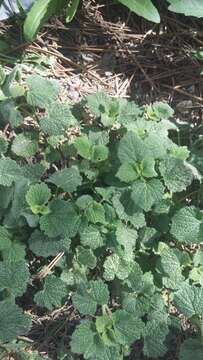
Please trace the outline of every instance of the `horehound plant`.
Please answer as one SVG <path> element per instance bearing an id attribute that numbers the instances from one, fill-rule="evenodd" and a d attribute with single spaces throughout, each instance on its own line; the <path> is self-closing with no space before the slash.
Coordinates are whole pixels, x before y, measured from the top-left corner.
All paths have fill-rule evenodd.
<path id="1" fill-rule="evenodd" d="M 102 93 L 88 96 L 77 104 L 61 103 L 60 98 L 60 89 L 57 81 L 44 79 L 38 75 L 31 75 L 22 81 L 18 67 L 7 76 L 1 68 L 0 135 L 0 214 L 1 218 L 0 237 L 0 345 L 3 354 L 12 351 L 22 358 L 38 359 L 39 355 L 35 351 L 31 355 L 19 349 L 19 338 L 29 334 L 32 324 L 32 315 L 39 310 L 47 314 L 66 304 L 72 304 L 81 320 L 76 326 L 67 344 L 67 358 L 76 359 L 80 356 L 88 360 L 122 360 L 135 350 L 134 344 L 138 344 L 146 358 L 158 358 L 170 351 L 170 341 L 172 334 L 181 334 L 181 320 L 183 316 L 196 330 L 196 336 L 183 339 L 179 351 L 179 360 L 202 359 L 203 349 L 202 331 L 203 301 L 203 214 L 201 208 L 202 190 L 201 175 L 194 166 L 193 155 L 186 146 L 181 146 L 179 130 L 172 108 L 162 101 L 140 107 L 132 101 L 110 97 Z M 31 299 L 28 308 L 26 302 L 28 294 Z"/>

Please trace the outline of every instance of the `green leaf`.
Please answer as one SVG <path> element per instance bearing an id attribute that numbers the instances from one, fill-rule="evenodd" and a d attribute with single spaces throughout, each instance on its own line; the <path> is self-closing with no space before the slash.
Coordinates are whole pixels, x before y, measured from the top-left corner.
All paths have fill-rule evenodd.
<path id="1" fill-rule="evenodd" d="M 114 324 L 114 326 L 116 341 L 120 344 L 125 346 L 126 345 L 130 345 L 137 340 L 138 340 L 142 337 L 141 336 L 144 326 L 144 324 L 141 319 L 135 317 L 129 316 L 129 312 L 128 314 L 125 310 L 117 310 L 112 316 Z"/>
<path id="2" fill-rule="evenodd" d="M 137 119 L 142 115 L 142 111 L 140 107 L 134 102 L 132 101 L 128 101 L 125 99 L 120 99 L 119 102 L 119 112 L 118 116 L 117 121 L 124 126 L 128 127 L 128 124 L 134 124 Z"/>
<path id="3" fill-rule="evenodd" d="M 15 304 L 9 300 L 5 300 L 0 302 L 1 311 L 0 312 L 0 342 L 5 343 L 13 340 L 18 336 L 27 334 L 31 327 L 31 319 L 28 315 L 24 315 L 21 309 Z"/>
<path id="4" fill-rule="evenodd" d="M 143 296 L 139 297 L 138 297 L 136 293 L 125 293 L 124 299 L 123 300 L 123 304 L 124 310 L 125 310 L 132 315 L 140 318 L 142 317 L 149 312 L 150 308 L 150 299 Z"/>
<path id="5" fill-rule="evenodd" d="M 17 241 L 12 241 L 11 246 L 7 249 L 3 250 L 2 253 L 3 260 L 5 260 L 5 262 L 11 262 L 16 263 L 21 261 L 25 259 L 26 253 L 25 249 L 25 245 Z"/>
<path id="6" fill-rule="evenodd" d="M 59 94 L 59 87 L 58 82 L 44 78 L 38 75 L 31 75 L 26 79 L 26 83 L 28 87 L 27 98 L 27 102 L 32 106 L 34 106 L 39 107 L 43 109 L 46 108 L 52 104 L 57 98 Z M 46 2 L 48 1 L 50 2 L 52 0 L 41 0 Z"/>
<path id="7" fill-rule="evenodd" d="M 203 266 L 200 266 L 192 268 L 189 274 L 189 279 L 191 279 L 192 280 L 194 284 L 201 284 L 199 285 L 203 286 Z"/>
<path id="8" fill-rule="evenodd" d="M 93 360 L 122 360 L 122 356 L 123 357 L 120 352 L 120 347 L 114 343 L 113 346 L 110 347 L 106 346 L 105 342 L 97 335 L 94 339 L 94 346 L 92 355 L 90 359 Z"/>
<path id="9" fill-rule="evenodd" d="M 172 249 L 166 249 L 161 253 L 160 266 L 163 273 L 163 283 L 166 288 L 175 289 L 179 288 L 184 279 L 181 268 L 180 263 L 177 257 Z"/>
<path id="10" fill-rule="evenodd" d="M 130 288 L 134 291 L 139 293 L 140 292 L 143 290 L 144 283 L 143 274 L 141 269 L 138 263 L 136 262 L 134 262 L 131 268 L 131 270 L 126 281 L 125 281 L 129 288 Z"/>
<path id="11" fill-rule="evenodd" d="M 86 266 L 91 269 L 93 269 L 95 268 L 97 263 L 97 259 L 93 253 L 94 252 L 90 249 L 87 249 L 81 246 L 78 246 L 77 249 L 77 259 L 80 264 Z"/>
<path id="12" fill-rule="evenodd" d="M 202 360 L 203 349 L 203 345 L 199 339 L 188 338 L 181 344 L 179 356 L 179 360 L 193 360 L 195 357 L 195 360 Z"/>
<path id="13" fill-rule="evenodd" d="M 44 165 L 40 163 L 35 163 L 37 164 L 28 164 L 24 166 L 21 168 L 22 172 L 22 176 L 28 180 L 30 184 L 31 183 L 35 183 L 39 181 L 42 177 L 46 169 Z"/>
<path id="14" fill-rule="evenodd" d="M 149 357 L 156 358 L 160 356 L 163 356 L 167 351 L 168 350 L 165 344 L 166 337 L 169 333 L 169 329 L 166 323 L 164 322 L 161 323 L 156 320 L 152 320 L 147 322 L 144 333 L 144 345 L 143 352 L 145 356 Z"/>
<path id="15" fill-rule="evenodd" d="M 90 206 L 86 209 L 85 214 L 89 222 L 93 223 L 94 224 L 99 223 L 104 224 L 106 223 L 105 216 L 105 211 L 103 206 L 99 203 L 95 201 L 93 201 Z"/>
<path id="16" fill-rule="evenodd" d="M 64 191 L 69 192 L 73 192 L 77 190 L 78 186 L 80 186 L 82 183 L 82 178 L 77 168 L 76 167 L 72 167 L 70 168 L 66 168 L 62 170 L 56 172 L 52 175 L 51 175 L 47 181 L 52 183 L 56 185 L 58 187 L 63 189 Z"/>
<path id="17" fill-rule="evenodd" d="M 28 134 L 24 134 L 23 133 L 16 135 L 16 136 L 12 144 L 11 150 L 18 156 L 26 158 L 35 155 L 38 150 L 38 146 L 37 141 L 36 141 Z"/>
<path id="18" fill-rule="evenodd" d="M 3 158 L 5 159 L 0 159 L 0 185 L 7 186 L 11 186 L 14 181 L 17 181 L 22 174 L 20 166 L 13 160 L 9 158 Z"/>
<path id="19" fill-rule="evenodd" d="M 95 335 L 92 330 L 92 324 L 89 320 L 85 320 L 78 326 L 76 328 L 72 336 L 71 343 L 70 342 L 72 352 L 78 354 L 84 354 L 85 359 L 89 359 L 91 357 L 89 356 L 92 352 L 92 348 L 94 344 L 94 337 Z"/>
<path id="20" fill-rule="evenodd" d="M 174 145 L 175 146 L 171 147 L 170 152 L 171 156 L 175 157 L 176 158 L 184 161 L 189 157 L 190 153 L 190 152 L 186 146 L 178 146 L 174 144 Z"/>
<path id="21" fill-rule="evenodd" d="M 10 248 L 11 244 L 11 235 L 8 230 L 4 226 L 0 226 L 0 251 L 7 249 L 8 250 Z"/>
<path id="22" fill-rule="evenodd" d="M 81 136 L 75 139 L 74 145 L 77 150 L 78 154 L 82 157 L 88 160 L 90 160 L 92 156 L 92 144 L 88 138 L 87 136 Z"/>
<path id="23" fill-rule="evenodd" d="M 180 192 L 184 190 L 192 183 L 193 179 L 193 174 L 190 167 L 189 167 L 187 163 L 179 159 L 178 159 L 170 157 L 167 158 L 161 162 L 159 167 L 161 174 L 163 177 L 165 184 L 170 191 L 175 192 Z"/>
<path id="24" fill-rule="evenodd" d="M 128 259 L 129 261 L 131 257 L 132 259 L 132 255 L 134 248 L 135 250 L 136 241 L 138 236 L 137 231 L 126 226 L 121 223 L 117 226 L 116 235 L 116 239 L 118 243 L 122 246 L 125 252 Z"/>
<path id="25" fill-rule="evenodd" d="M 197 250 L 197 251 L 194 256 L 193 259 L 194 264 L 195 266 L 202 265 L 203 265 L 203 251 L 201 250 Z"/>
<path id="26" fill-rule="evenodd" d="M 116 254 L 112 254 L 112 255 L 106 257 L 104 264 L 103 263 L 104 271 L 103 276 L 106 281 L 112 281 L 116 277 L 121 280 L 123 280 L 127 279 L 133 267 L 133 263 L 125 260 L 121 258 Z"/>
<path id="27" fill-rule="evenodd" d="M 108 303 L 109 299 L 109 293 L 107 285 L 101 280 L 97 280 L 93 281 L 93 280 L 86 284 L 81 284 L 77 291 L 73 296 L 72 298 L 74 305 L 78 310 L 81 314 L 88 315 L 86 314 L 93 315 L 96 313 L 97 305 L 104 305 Z"/>
<path id="28" fill-rule="evenodd" d="M 134 133 L 132 132 L 128 132 L 120 141 L 118 149 L 118 156 L 121 163 L 129 163 L 133 164 L 138 161 L 138 162 L 143 160 L 143 159 L 149 155 L 148 150 L 145 145 L 143 141 Z"/>
<path id="29" fill-rule="evenodd" d="M 6 261 L 2 261 L 4 262 L 0 262 L 0 290 L 2 290 L 6 289 L 8 293 L 14 296 L 20 296 L 26 291 L 28 280 L 29 282 L 29 272 L 27 264 L 23 261 L 12 262 Z"/>
<path id="30" fill-rule="evenodd" d="M 114 207 L 119 218 L 120 219 L 131 224 L 137 229 L 141 228 L 146 225 L 145 218 L 144 214 L 134 202 L 131 197 L 131 191 L 127 190 L 121 194 L 117 194 L 113 196 L 112 201 Z"/>
<path id="31" fill-rule="evenodd" d="M 94 147 L 93 145 L 92 152 L 92 158 L 91 158 L 93 162 L 97 163 L 100 162 L 107 160 L 109 152 L 107 146 L 103 145 L 95 145 Z"/>
<path id="32" fill-rule="evenodd" d="M 71 22 L 75 15 L 77 11 L 78 7 L 80 3 L 80 0 L 72 0 L 68 3 L 66 11 L 66 23 Z"/>
<path id="33" fill-rule="evenodd" d="M 179 242 L 189 244 L 197 244 L 201 242 L 202 242 L 203 235 L 202 230 L 202 223 L 199 219 L 199 212 L 195 207 L 191 206 L 192 207 L 186 207 L 181 209 L 173 216 L 172 221 L 170 232 Z"/>
<path id="34" fill-rule="evenodd" d="M 148 20 L 153 22 L 158 23 L 160 22 L 160 17 L 158 12 L 156 8 L 153 4 L 151 0 L 133 0 L 135 1 L 129 0 L 119 0 L 122 4 L 128 7 L 130 11 L 134 12 L 138 15 L 143 17 Z"/>
<path id="35" fill-rule="evenodd" d="M 168 0 L 168 1 L 171 5 L 169 6 L 169 10 L 177 13 L 181 13 L 187 16 L 194 16 L 199 18 L 203 17 L 203 4 L 201 0 L 190 0 L 189 2 L 186 0 Z"/>
<path id="36" fill-rule="evenodd" d="M 156 177 L 157 175 L 157 174 L 154 168 L 155 166 L 155 161 L 151 158 L 150 157 L 148 158 L 143 160 L 141 164 L 141 172 L 143 177 L 145 178 L 149 178 Z"/>
<path id="37" fill-rule="evenodd" d="M 76 125 L 77 125 L 77 121 L 71 112 L 69 104 L 65 104 L 57 102 L 52 101 L 52 102 L 48 108 L 48 115 L 44 117 L 40 120 L 40 124 L 39 124 L 42 131 L 51 136 L 55 136 L 64 135 L 65 131 L 67 131 L 72 127 Z M 43 100 L 43 104 L 47 104 Z"/>
<path id="38" fill-rule="evenodd" d="M 12 100 L 8 100 L 0 103 L 0 114 L 2 119 L 0 120 L 2 121 L 6 124 L 5 125 L 9 122 L 12 128 L 15 128 L 21 125 L 22 125 L 24 120 L 22 115 L 18 109 L 17 108 L 16 104 Z"/>
<path id="39" fill-rule="evenodd" d="M 175 292 L 174 299 L 175 306 L 177 307 L 178 311 L 182 313 L 189 318 L 190 318 L 195 315 L 203 316 L 203 287 L 197 287 L 193 285 L 192 286 L 186 283 L 185 282 L 177 292 Z"/>
<path id="40" fill-rule="evenodd" d="M 69 249 L 71 244 L 71 240 L 68 238 L 50 238 L 48 237 L 38 230 L 35 230 L 32 234 L 29 239 L 29 247 L 32 252 L 36 255 L 40 257 L 45 257 L 54 256 L 63 251 L 67 252 Z"/>
<path id="41" fill-rule="evenodd" d="M 8 142 L 5 137 L 4 137 L 0 135 L 0 154 L 3 154 L 7 152 L 8 146 Z"/>
<path id="42" fill-rule="evenodd" d="M 87 96 L 87 104 L 90 109 L 96 116 L 100 118 L 103 125 L 108 127 L 113 125 L 113 124 L 116 120 L 116 118 L 118 114 L 119 108 L 119 104 L 117 100 L 107 96 L 107 95 L 101 92 L 98 92 L 95 94 Z"/>
<path id="43" fill-rule="evenodd" d="M 66 284 L 59 278 L 53 275 L 48 275 L 50 276 L 47 276 L 44 283 L 44 287 L 42 291 L 38 291 L 34 297 L 34 300 L 39 306 L 47 308 L 48 310 L 52 310 L 56 307 L 60 307 L 61 306 L 64 299 L 68 297 L 68 293 Z"/>
<path id="44" fill-rule="evenodd" d="M 84 195 L 80 196 L 76 201 L 76 205 L 81 209 L 84 210 L 90 206 L 93 202 L 93 200 L 92 196 L 88 195 Z"/>
<path id="45" fill-rule="evenodd" d="M 50 213 L 43 215 L 40 219 L 40 227 L 42 231 L 44 231 L 47 236 L 51 237 L 64 236 L 71 237 L 75 235 L 78 229 L 79 222 L 79 218 L 71 202 L 57 199 L 51 201 L 49 206 L 50 210 Z"/>
<path id="46" fill-rule="evenodd" d="M 43 214 L 49 212 L 48 207 L 47 209 L 46 205 L 49 200 L 51 196 L 51 192 L 47 185 L 45 183 L 41 183 L 39 184 L 31 185 L 26 195 L 26 200 L 31 209 L 34 214 Z"/>
<path id="47" fill-rule="evenodd" d="M 174 112 L 174 111 L 168 104 L 163 102 L 157 102 L 159 101 L 152 103 L 153 119 L 159 120 L 166 119 L 167 119 L 173 116 Z"/>
<path id="48" fill-rule="evenodd" d="M 151 156 L 155 159 L 161 159 L 165 157 L 168 147 L 168 137 L 160 137 L 160 135 L 156 133 L 152 132 L 150 132 L 148 136 L 144 139 L 145 144 L 150 152 L 150 156 Z"/>
<path id="49" fill-rule="evenodd" d="M 96 226 L 90 225 L 86 227 L 80 232 L 80 236 L 81 242 L 84 246 L 88 246 L 93 250 L 103 246 L 103 239 L 101 234 L 99 230 Z"/>
<path id="50" fill-rule="evenodd" d="M 132 182 L 139 178 L 139 175 L 135 168 L 136 167 L 131 164 L 127 163 L 123 163 L 120 167 L 116 175 L 121 181 L 128 183 Z"/>
<path id="51" fill-rule="evenodd" d="M 25 198 L 25 196 L 28 190 L 28 184 L 27 180 L 23 179 L 22 181 L 19 181 L 15 183 L 12 205 L 9 211 L 4 220 L 4 224 L 8 227 L 14 228 L 19 226 L 23 226 L 21 224 L 22 217 L 25 214 L 28 207 Z M 24 224 L 25 226 L 25 221 Z"/>
<path id="52" fill-rule="evenodd" d="M 133 187 L 132 194 L 132 198 L 135 204 L 141 208 L 146 211 L 149 211 L 153 205 L 157 203 L 162 200 L 164 193 L 164 187 L 159 179 L 153 179 L 148 181 L 138 180 L 134 182 Z"/>
<path id="53" fill-rule="evenodd" d="M 30 42 L 35 39 L 38 32 L 43 25 L 48 19 L 50 16 L 56 13 L 58 6 L 60 10 L 64 4 L 65 3 L 63 1 L 55 0 L 36 0 L 29 11 L 25 21 L 24 24 L 24 29 L 23 27 L 25 39 Z M 57 1 L 59 2 L 59 5 L 57 5 Z"/>

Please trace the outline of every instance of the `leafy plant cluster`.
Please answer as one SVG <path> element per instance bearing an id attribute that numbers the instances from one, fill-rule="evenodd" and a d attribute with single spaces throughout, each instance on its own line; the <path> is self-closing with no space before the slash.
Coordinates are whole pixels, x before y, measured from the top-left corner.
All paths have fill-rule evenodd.
<path id="1" fill-rule="evenodd" d="M 174 334 L 180 337 L 182 324 L 189 323 L 194 327 L 194 336 L 183 339 L 179 351 L 179 360 L 202 360 L 203 350 L 203 237 L 203 226 L 201 173 L 202 167 L 201 146 L 193 153 L 179 143 L 179 131 L 172 108 L 164 102 L 158 102 L 140 107 L 132 101 L 112 98 L 100 92 L 88 96 L 77 105 L 60 102 L 60 89 L 57 82 L 32 74 L 23 81 L 19 69 L 15 68 L 8 76 L 1 68 L 0 121 L 0 218 L 0 349 L 11 349 L 16 339 L 29 333 L 32 325 L 32 314 L 40 310 L 47 314 L 64 305 L 72 303 L 81 320 L 76 326 L 66 346 L 71 359 L 83 358 L 87 360 L 122 360 L 138 347 L 147 358 L 157 358 L 164 355 L 169 351 Z M 62 257 L 48 275 L 39 277 L 46 265 L 59 253 Z M 39 359 L 38 354 L 34 352 L 31 359 Z M 23 359 L 29 356 L 24 354 Z"/>
<path id="2" fill-rule="evenodd" d="M 60 14 L 61 12 L 65 12 L 66 16 L 66 22 L 70 22 L 74 17 L 81 2 L 80 0 L 34 0 L 34 2 L 26 17 L 24 25 L 24 36 L 27 41 L 32 41 L 36 36 L 38 32 L 41 27 L 51 16 Z M 136 14 L 148 20 L 156 23 L 160 23 L 160 16 L 159 12 L 157 8 L 158 4 L 158 1 L 146 0 L 118 0 L 117 2 L 125 6 L 131 11 Z M 168 6 L 168 9 L 173 12 L 183 14 L 187 16 L 194 16 L 199 18 L 203 17 L 203 4 L 202 0 L 164 0 L 164 5 Z M 23 8 L 20 0 L 18 0 L 17 3 L 22 13 L 23 13 Z M 0 0 L 0 6 L 4 1 L 5 0 Z"/>

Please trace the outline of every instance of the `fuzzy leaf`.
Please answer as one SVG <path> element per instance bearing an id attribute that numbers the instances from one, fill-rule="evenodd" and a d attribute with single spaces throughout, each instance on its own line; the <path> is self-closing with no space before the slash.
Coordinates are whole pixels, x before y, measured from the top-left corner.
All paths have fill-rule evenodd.
<path id="1" fill-rule="evenodd" d="M 97 263 L 97 259 L 93 253 L 94 252 L 90 249 L 87 249 L 81 246 L 78 246 L 77 249 L 77 259 L 80 264 L 86 266 L 91 269 L 93 269 L 95 268 Z"/>
<path id="2" fill-rule="evenodd" d="M 54 256 L 58 254 L 59 252 L 64 251 L 68 251 L 70 247 L 71 241 L 70 239 L 66 238 L 50 238 L 48 237 L 38 230 L 35 230 L 29 239 L 29 247 L 32 252 L 36 255 L 40 257 L 45 257 Z"/>
<path id="3" fill-rule="evenodd" d="M 0 135 L 0 154 L 3 154 L 7 152 L 8 146 L 8 142 L 5 137 L 4 137 Z"/>
<path id="4" fill-rule="evenodd" d="M 85 246 L 89 246 L 93 250 L 103 246 L 103 239 L 101 234 L 97 227 L 92 225 L 90 225 L 83 229 L 83 230 L 80 234 L 81 243 Z"/>
<path id="5" fill-rule="evenodd" d="M 48 308 L 46 309 L 51 310 L 56 307 L 60 307 L 64 298 L 68 297 L 68 293 L 66 284 L 59 278 L 53 275 L 48 275 L 50 276 L 47 276 L 44 283 L 44 287 L 42 291 L 38 291 L 34 297 L 35 302 L 40 306 L 43 307 Z"/>
<path id="6" fill-rule="evenodd" d="M 137 178 L 138 180 L 139 175 L 135 168 L 132 164 L 127 163 L 123 163 L 120 167 L 116 175 L 121 181 L 128 183 L 135 181 Z"/>
<path id="7" fill-rule="evenodd" d="M 22 174 L 20 166 L 13 160 L 9 158 L 3 158 L 5 159 L 0 159 L 0 185 L 7 186 L 11 186 L 13 182 L 19 179 L 19 175 L 20 177 Z"/>
<path id="8" fill-rule="evenodd" d="M 0 316 L 0 342 L 5 343 L 13 340 L 17 337 L 15 336 L 25 335 L 27 334 L 31 326 L 31 318 L 29 318 L 29 316 L 23 314 L 22 310 L 15 304 L 9 300 L 5 300 L 0 302 L 0 309 L 1 307 Z"/>
<path id="9" fill-rule="evenodd" d="M 187 163 L 179 159 L 168 157 L 167 159 L 161 162 L 159 167 L 161 174 L 163 177 L 165 184 L 171 192 L 180 192 L 184 190 L 192 183 L 193 179 L 193 174 L 190 167 L 187 164 Z"/>
<path id="10" fill-rule="evenodd" d="M 124 126 L 128 127 L 128 124 L 133 123 L 137 120 L 142 113 L 142 111 L 138 105 L 134 102 L 132 101 L 128 101 L 125 99 L 120 99 L 119 102 L 119 107 L 118 122 Z"/>
<path id="11" fill-rule="evenodd" d="M 94 200 L 86 210 L 85 213 L 88 220 L 90 222 L 94 224 L 98 223 L 105 224 L 106 220 L 105 219 L 105 211 L 103 206 L 99 203 L 95 201 Z"/>
<path id="12" fill-rule="evenodd" d="M 141 268 L 137 262 L 134 262 L 132 266 L 131 265 L 131 270 L 126 281 L 125 281 L 129 288 L 136 292 L 141 292 L 143 289 L 144 283 L 143 278 L 143 274 Z"/>
<path id="13" fill-rule="evenodd" d="M 39 107 L 43 109 L 51 105 L 57 98 L 59 94 L 59 86 L 57 82 L 56 81 L 47 79 L 42 77 L 38 75 L 32 75 L 27 78 L 26 83 L 28 87 L 27 97 L 27 101 L 31 106 L 35 106 Z"/>
<path id="14" fill-rule="evenodd" d="M 79 222 L 79 218 L 71 202 L 58 199 L 50 201 L 50 213 L 43 215 L 40 219 L 40 226 L 41 230 L 45 232 L 46 235 L 50 237 L 65 236 L 71 237 L 74 236 L 78 229 Z"/>
<path id="15" fill-rule="evenodd" d="M 20 242 L 16 241 L 12 241 L 11 246 L 7 249 L 3 250 L 2 253 L 3 260 L 5 260 L 5 262 L 11 262 L 15 263 L 20 262 L 25 259 L 26 253 L 25 249 L 25 245 Z"/>
<path id="16" fill-rule="evenodd" d="M 23 261 L 12 262 L 4 261 L 0 263 L 0 290 L 2 290 L 6 289 L 9 293 L 10 294 L 14 296 L 20 296 L 26 291 L 28 280 L 29 282 L 29 272 L 27 264 Z"/>
<path id="17" fill-rule="evenodd" d="M 144 213 L 139 208 L 132 199 L 131 197 L 131 193 L 128 189 L 126 192 L 125 190 L 121 196 L 121 194 L 117 194 L 113 196 L 112 201 L 114 207 L 119 218 L 120 219 L 131 224 L 137 229 L 141 228 L 146 225 Z"/>
<path id="18" fill-rule="evenodd" d="M 146 147 L 144 143 L 136 134 L 132 132 L 129 132 L 125 135 L 124 135 L 119 144 L 118 151 L 118 156 L 121 163 L 129 163 L 133 164 L 138 161 L 138 162 L 143 160 L 143 159 L 149 155 L 148 153 L 148 149 Z"/>
<path id="19" fill-rule="evenodd" d="M 91 354 L 91 350 L 94 344 L 94 334 L 91 327 L 92 323 L 88 320 L 85 321 L 83 321 L 79 326 L 78 325 L 72 336 L 71 345 L 71 349 L 73 353 L 80 354 L 84 354 L 85 359 L 89 359 L 89 354 Z"/>
<path id="20" fill-rule="evenodd" d="M 75 139 L 74 145 L 79 155 L 85 159 L 90 160 L 92 156 L 92 144 L 88 138 L 87 136 L 81 136 Z"/>
<path id="21" fill-rule="evenodd" d="M 12 128 L 15 128 L 21 125 L 21 123 L 22 125 L 24 120 L 22 115 L 18 109 L 13 101 L 9 100 L 10 101 L 7 101 L 0 103 L 0 114 L 2 118 L 2 121 L 6 124 L 9 122 Z"/>
<path id="22" fill-rule="evenodd" d="M 101 280 L 97 280 L 93 281 L 90 281 L 87 285 L 83 284 L 73 296 L 73 302 L 78 311 L 84 314 L 94 315 L 96 311 L 97 307 L 97 305 L 104 305 L 108 303 L 109 299 L 109 293 L 107 285 Z"/>
<path id="23" fill-rule="evenodd" d="M 38 214 L 39 213 L 43 214 L 47 212 L 47 209 L 45 205 L 46 205 L 51 196 L 51 192 L 47 185 L 44 183 L 39 183 L 41 184 L 36 184 L 31 186 L 28 191 L 26 195 L 26 200 L 31 209 L 34 214 Z"/>
<path id="24" fill-rule="evenodd" d="M 136 205 L 143 209 L 143 210 L 148 211 L 150 210 L 152 206 L 162 200 L 164 192 L 164 187 L 159 179 L 153 179 L 148 181 L 139 180 L 135 181 L 133 185 L 132 198 Z"/>
<path id="25" fill-rule="evenodd" d="M 203 350 L 203 345 L 199 339 L 188 338 L 181 344 L 179 356 L 179 360 L 202 360 Z"/>
<path id="26" fill-rule="evenodd" d="M 117 342 L 121 344 L 122 345 L 130 345 L 137 340 L 139 340 L 141 336 L 143 328 L 144 328 L 144 324 L 141 319 L 134 317 L 129 317 L 129 313 L 128 313 L 124 310 L 117 310 L 113 315 L 114 329 Z"/>
<path id="27" fill-rule="evenodd" d="M 172 224 L 170 232 L 179 242 L 189 244 L 197 244 L 203 242 L 203 234 L 202 223 L 199 219 L 199 214 L 198 210 L 194 207 L 186 207 L 181 209 L 173 216 L 172 220 Z"/>
<path id="28" fill-rule="evenodd" d="M 66 168 L 62 170 L 56 172 L 52 175 L 49 177 L 48 182 L 50 182 L 54 184 L 58 187 L 63 189 L 64 191 L 68 192 L 72 192 L 76 191 L 78 186 L 80 186 L 82 182 L 82 178 L 79 173 L 78 169 L 74 167 L 70 167 L 72 168 Z"/>
<path id="29" fill-rule="evenodd" d="M 56 103 L 52 103 L 48 109 L 48 115 L 40 120 L 40 127 L 42 131 L 51 136 L 64 135 L 65 131 L 66 131 L 73 126 L 77 124 L 77 122 L 70 110 L 70 106 L 66 104 L 58 103 L 60 102 L 54 102 Z"/>
<path id="30" fill-rule="evenodd" d="M 127 279 L 129 275 L 132 270 L 133 264 L 132 262 L 129 262 L 121 258 L 116 254 L 111 254 L 113 255 L 107 256 L 105 261 L 103 265 L 105 271 L 104 272 L 103 276 L 106 281 L 112 281 L 116 277 L 121 280 L 123 280 Z"/>
<path id="31" fill-rule="evenodd" d="M 152 320 L 147 322 L 144 333 L 144 346 L 143 351 L 145 356 L 156 358 L 160 356 L 163 356 L 167 351 L 168 350 L 164 342 L 169 331 L 169 329 L 166 323 L 165 322 L 161 323 L 156 320 Z"/>
<path id="32" fill-rule="evenodd" d="M 22 167 L 22 173 L 23 177 L 27 179 L 29 182 L 30 183 L 34 183 L 39 182 L 39 181 L 43 175 L 46 169 L 44 165 L 39 163 L 35 163 L 37 164 L 28 164 Z"/>
<path id="33" fill-rule="evenodd" d="M 203 316 L 203 287 L 197 287 L 193 285 L 192 286 L 186 283 L 181 286 L 181 288 L 175 293 L 174 297 L 174 301 L 176 308 L 177 306 L 178 311 L 182 313 L 189 318 L 190 318 L 194 315 L 196 315 Z"/>
<path id="34" fill-rule="evenodd" d="M 161 254 L 161 258 L 160 263 L 161 269 L 163 272 L 163 283 L 166 288 L 177 289 L 183 281 L 185 279 L 183 278 L 180 263 L 177 257 L 173 251 L 172 249 L 165 249 Z"/>
<path id="35" fill-rule="evenodd" d="M 22 133 L 23 134 L 18 134 L 13 141 L 11 149 L 17 156 L 26 158 L 35 155 L 38 150 L 38 146 L 37 141 L 34 140 L 30 135 L 26 135 Z"/>
<path id="36" fill-rule="evenodd" d="M 6 228 L 7 227 L 1 226 L 0 227 L 0 251 L 7 249 L 8 250 L 11 246 L 11 236 L 9 232 Z"/>
<path id="37" fill-rule="evenodd" d="M 98 163 L 106 160 L 108 157 L 109 152 L 107 146 L 103 145 L 95 145 L 94 147 L 93 145 L 92 152 L 92 158 L 91 158 L 93 162 Z"/>
<path id="38" fill-rule="evenodd" d="M 138 236 L 137 231 L 126 226 L 125 226 L 121 223 L 120 223 L 117 228 L 116 233 L 116 238 L 118 243 L 123 247 L 126 254 L 128 258 L 130 258 L 135 247 L 137 238 Z"/>
<path id="39" fill-rule="evenodd" d="M 123 300 L 123 304 L 124 310 L 125 310 L 132 315 L 141 318 L 139 317 L 143 317 L 146 313 L 148 313 L 150 309 L 150 299 L 147 298 L 143 296 L 142 297 L 138 297 L 136 293 L 126 293 L 124 298 Z"/>

